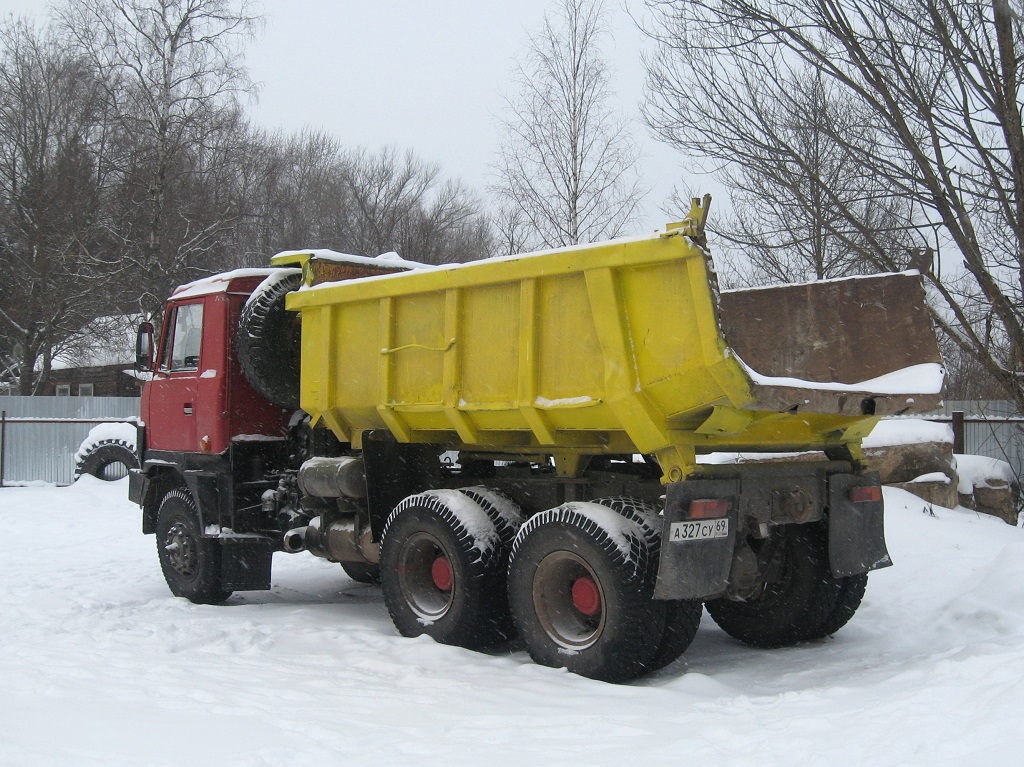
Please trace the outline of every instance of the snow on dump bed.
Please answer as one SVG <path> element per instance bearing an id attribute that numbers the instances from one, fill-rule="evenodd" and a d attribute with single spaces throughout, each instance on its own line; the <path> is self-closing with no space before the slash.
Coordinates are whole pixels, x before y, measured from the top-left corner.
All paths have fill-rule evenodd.
<path id="1" fill-rule="evenodd" d="M 372 257 L 343 253 L 327 249 L 308 249 L 302 250 L 281 251 L 273 258 L 312 255 L 316 260 L 380 267 L 414 269 L 430 268 L 430 265 L 412 261 L 401 258 L 398 253 L 391 251 Z"/>
<path id="2" fill-rule="evenodd" d="M 397 264 L 406 266 L 412 271 L 422 270 L 439 271 L 454 271 L 486 264 L 513 262 L 578 251 L 584 251 L 613 244 L 619 246 L 660 239 L 664 236 L 667 229 L 659 229 L 650 234 L 619 238 L 603 243 L 590 243 L 498 256 L 475 259 L 470 261 L 439 264 L 423 264 L 402 259 L 396 253 L 386 253 L 373 258 L 343 254 L 328 250 L 304 250 L 284 251 L 277 256 L 286 256 L 311 255 L 328 260 L 381 266 L 380 260 L 387 260 L 384 266 Z M 300 290 L 312 290 L 340 284 L 350 284 L 356 282 L 366 282 L 393 278 L 393 274 L 362 277 L 338 282 L 326 282 L 313 286 L 302 286 Z M 686 242 L 704 252 L 702 248 L 687 235 Z"/>
<path id="3" fill-rule="evenodd" d="M 764 386 L 843 392 L 870 393 L 885 395 L 937 394 L 941 392 L 945 373 L 943 366 L 938 363 L 924 363 L 911 366 L 871 379 L 851 384 L 835 382 L 814 382 L 796 378 L 768 376 L 759 373 L 749 366 L 732 350 L 733 356 L 737 359 L 753 383 Z"/>
<path id="4" fill-rule="evenodd" d="M 225 291 L 231 280 L 248 277 L 265 277 L 278 270 L 271 268 L 245 268 L 214 275 L 178 287 L 172 295 L 176 298 L 187 298 Z"/>

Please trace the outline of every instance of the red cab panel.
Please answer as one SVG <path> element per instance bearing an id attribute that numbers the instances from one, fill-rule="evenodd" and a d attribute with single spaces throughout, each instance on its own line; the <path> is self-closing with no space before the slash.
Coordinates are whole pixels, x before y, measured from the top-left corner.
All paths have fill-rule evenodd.
<path id="1" fill-rule="evenodd" d="M 141 410 L 146 429 L 148 449 L 180 452 L 223 453 L 234 437 L 245 435 L 280 437 L 285 435 L 289 413 L 275 406 L 253 390 L 241 371 L 236 352 L 236 338 L 239 316 L 247 298 L 270 271 L 266 270 L 239 270 L 178 288 L 167 304 L 156 360 L 156 369 L 143 390 Z"/>

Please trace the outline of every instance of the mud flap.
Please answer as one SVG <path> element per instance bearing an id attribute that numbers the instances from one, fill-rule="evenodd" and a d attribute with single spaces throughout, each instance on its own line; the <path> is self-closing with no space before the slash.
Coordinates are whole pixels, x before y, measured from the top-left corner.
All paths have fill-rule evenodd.
<path id="1" fill-rule="evenodd" d="M 879 476 L 877 472 L 870 472 L 862 475 L 836 474 L 829 477 L 829 557 L 832 574 L 837 578 L 864 573 L 892 565 L 884 537 L 884 504 L 883 500 L 854 502 L 850 494 L 851 489 L 879 487 Z"/>
<path id="2" fill-rule="evenodd" d="M 666 491 L 666 501 L 660 562 L 654 597 L 665 600 L 700 600 L 722 593 L 726 588 L 731 567 L 737 532 L 739 485 L 738 480 L 692 480 L 668 484 Z M 686 538 L 680 534 L 679 523 L 689 522 L 689 510 L 691 501 L 699 499 L 724 499 L 732 501 L 726 520 L 728 524 L 726 534 L 715 537 Z M 717 535 L 722 529 L 713 529 L 714 525 L 722 520 L 701 520 L 708 523 L 708 530 L 698 531 L 698 535 Z"/>
<path id="3" fill-rule="evenodd" d="M 267 590 L 271 588 L 271 578 L 272 556 L 274 549 L 272 542 L 256 539 L 234 539 L 226 538 L 220 540 L 222 548 L 221 563 L 221 579 L 223 588 L 230 591 Z"/>
<path id="4" fill-rule="evenodd" d="M 148 483 L 148 479 L 141 469 L 129 469 L 128 476 L 129 480 L 128 491 L 128 499 L 130 502 L 141 506 L 145 495 Z"/>

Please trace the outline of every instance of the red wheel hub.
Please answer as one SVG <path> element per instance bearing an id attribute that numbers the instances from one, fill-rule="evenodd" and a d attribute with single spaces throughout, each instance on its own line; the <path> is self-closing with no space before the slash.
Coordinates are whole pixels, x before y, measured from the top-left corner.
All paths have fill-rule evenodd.
<path id="1" fill-rule="evenodd" d="M 572 599 L 574 607 L 581 613 L 588 616 L 597 615 L 601 610 L 601 596 L 598 586 L 592 578 L 585 576 L 576 580 L 572 586 Z"/>
<path id="2" fill-rule="evenodd" d="M 450 562 L 443 556 L 439 556 L 434 561 L 431 568 L 431 574 L 434 585 L 442 591 L 449 591 L 453 583 L 453 574 Z"/>

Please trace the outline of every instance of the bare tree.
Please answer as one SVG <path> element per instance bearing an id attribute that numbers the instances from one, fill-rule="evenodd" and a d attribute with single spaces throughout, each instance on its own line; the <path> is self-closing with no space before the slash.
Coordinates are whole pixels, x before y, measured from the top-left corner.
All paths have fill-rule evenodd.
<path id="1" fill-rule="evenodd" d="M 809 69 L 859 118 L 844 128 L 822 125 L 825 135 L 842 152 L 845 170 L 864 182 L 853 195 L 829 182 L 819 187 L 836 219 L 816 222 L 880 268 L 922 267 L 931 288 L 934 320 L 960 350 L 979 362 L 1013 400 L 1024 406 L 1021 351 L 1024 347 L 1024 133 L 1021 126 L 1022 25 L 1019 2 L 966 3 L 948 0 L 646 0 L 653 15 L 647 29 L 659 46 L 649 66 L 648 120 L 664 139 L 691 152 L 697 147 L 721 166 L 756 171 L 766 150 L 813 176 L 807 151 L 786 141 L 773 129 L 797 112 Z"/>
<path id="2" fill-rule="evenodd" d="M 108 160 L 120 181 L 111 233 L 120 241 L 120 260 L 146 288 L 140 302 L 145 313 L 155 314 L 170 287 L 210 269 L 210 256 L 220 237 L 225 237 L 239 216 L 227 199 L 196 199 L 196 190 L 205 181 L 216 179 L 221 170 L 211 164 L 224 155 L 214 150 L 225 134 L 238 128 L 238 95 L 252 90 L 241 59 L 241 44 L 251 36 L 258 21 L 246 0 L 68 0 L 57 14 L 62 30 L 100 74 L 117 134 L 108 147 Z"/>
<path id="3" fill-rule="evenodd" d="M 337 139 L 321 131 L 305 131 L 295 136 L 265 136 L 263 148 L 250 153 L 261 158 L 262 170 L 254 169 L 247 184 L 252 186 L 251 217 L 244 230 L 259 233 L 256 246 L 248 245 L 244 249 L 260 254 L 253 260 L 264 263 L 268 251 L 309 247 L 324 247 L 369 257 L 394 250 L 407 259 L 428 263 L 464 261 L 490 255 L 492 247 L 491 231 L 478 199 L 460 184 L 442 179 L 439 167 L 425 162 L 412 153 L 386 148 L 376 152 L 345 149 Z"/>
<path id="4" fill-rule="evenodd" d="M 306 130 L 294 135 L 266 132 L 250 127 L 240 141 L 244 161 L 237 166 L 235 180 L 243 216 L 235 232 L 235 249 L 246 266 L 264 266 L 269 254 L 286 249 L 324 246 L 333 238 L 324 230 L 333 226 L 344 207 L 340 198 L 342 193 L 338 173 L 345 152 L 339 141 L 322 131 Z"/>
<path id="5" fill-rule="evenodd" d="M 373 255 L 392 250 L 412 260 L 435 264 L 466 261 L 490 255 L 491 239 L 489 226 L 481 211 L 481 204 L 460 182 L 442 179 L 439 166 L 420 160 L 411 150 L 401 155 L 393 148 L 386 148 L 377 153 L 358 151 L 347 154 L 343 176 L 348 206 L 346 220 L 348 230 L 342 240 L 351 244 L 353 252 Z"/>
<path id="6" fill-rule="evenodd" d="M 531 249 L 531 231 L 529 222 L 521 208 L 509 203 L 500 206 L 492 216 L 492 222 L 495 232 L 496 240 L 495 251 L 499 254 L 514 254 L 526 252 Z"/>
<path id="7" fill-rule="evenodd" d="M 95 291 L 102 275 L 97 275 L 84 254 L 94 236 L 99 209 L 95 170 L 94 122 L 97 112 L 97 83 L 86 63 L 68 51 L 57 39 L 18 20 L 0 26 L 0 156 L 0 378 L 17 381 L 18 392 L 29 396 L 47 381 L 53 356 L 63 339 L 93 316 Z"/>
<path id="8" fill-rule="evenodd" d="M 616 236 L 629 225 L 644 194 L 637 171 L 638 151 L 628 129 L 627 121 L 613 112 L 608 103 L 612 95 L 607 66 L 600 47 L 605 30 L 602 0 L 560 0 L 556 17 L 546 16 L 540 31 L 530 37 L 527 55 L 519 62 L 515 74 L 518 93 L 508 100 L 507 117 L 503 120 L 504 137 L 495 168 L 499 180 L 492 188 L 507 209 L 502 219 L 524 218 L 534 234 L 535 244 L 548 247 L 571 245 Z"/>
<path id="9" fill-rule="evenodd" d="M 730 190 L 731 206 L 715 228 L 736 262 L 742 266 L 748 283 L 808 281 L 878 271 L 879 266 L 866 254 L 864 238 L 846 222 L 843 208 L 832 203 L 832 195 L 842 198 L 846 210 L 855 210 L 863 220 L 871 221 L 876 238 L 887 238 L 892 244 L 892 252 L 905 253 L 907 248 L 899 241 L 913 212 L 907 201 L 888 187 L 885 179 L 864 176 L 845 145 L 830 138 L 841 134 L 869 153 L 878 143 L 869 123 L 845 94 L 817 71 L 806 67 L 798 78 L 803 87 L 791 95 L 791 107 L 761 114 L 757 125 L 762 137 L 770 136 L 772 141 L 756 140 L 741 150 L 747 152 L 743 162 L 731 162 L 720 170 L 719 176 Z M 700 152 L 709 140 L 701 133 L 691 151 Z M 725 111 L 742 111 L 747 105 L 729 105 Z"/>

